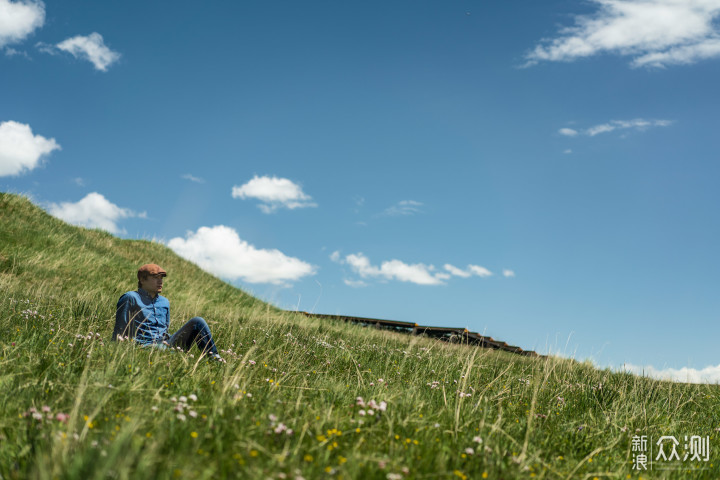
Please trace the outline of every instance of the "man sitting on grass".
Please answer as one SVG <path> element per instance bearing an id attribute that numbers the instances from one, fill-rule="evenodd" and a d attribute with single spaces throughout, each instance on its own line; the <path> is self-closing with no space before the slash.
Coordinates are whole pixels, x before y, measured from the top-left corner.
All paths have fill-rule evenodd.
<path id="1" fill-rule="evenodd" d="M 112 339 L 116 340 L 125 337 L 133 338 L 139 344 L 163 349 L 178 346 L 185 351 L 189 350 L 194 342 L 204 355 L 208 355 L 210 359 L 225 363 L 224 359 L 219 355 L 207 323 L 202 317 L 193 317 L 174 334 L 170 336 L 168 332 L 170 320 L 170 305 L 168 299 L 159 294 L 162 290 L 164 279 L 167 275 L 166 271 L 156 264 L 146 264 L 139 268 L 137 273 L 138 281 L 138 291 L 130 291 L 121 296 L 117 304 L 116 321 Z"/>

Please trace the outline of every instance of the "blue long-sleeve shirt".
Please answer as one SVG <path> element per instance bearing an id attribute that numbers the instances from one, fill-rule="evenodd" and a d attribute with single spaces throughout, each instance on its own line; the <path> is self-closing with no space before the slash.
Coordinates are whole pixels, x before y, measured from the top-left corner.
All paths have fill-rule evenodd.
<path id="1" fill-rule="evenodd" d="M 153 344 L 160 343 L 167 338 L 170 320 L 170 305 L 168 299 L 160 295 L 153 298 L 144 290 L 140 288 L 136 291 L 130 291 L 121 296 L 117 304 L 116 321 L 112 339 L 117 340 L 118 335 L 129 336 L 141 344 Z"/>

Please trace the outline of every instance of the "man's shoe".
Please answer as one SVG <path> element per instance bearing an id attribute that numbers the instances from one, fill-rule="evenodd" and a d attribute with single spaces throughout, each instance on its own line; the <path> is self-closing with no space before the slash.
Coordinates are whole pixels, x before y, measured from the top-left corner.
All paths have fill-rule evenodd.
<path id="1" fill-rule="evenodd" d="M 214 361 L 220 363 L 226 363 L 226 360 L 222 358 L 219 354 L 215 353 L 210 353 L 209 355 L 209 359 L 210 361 Z"/>

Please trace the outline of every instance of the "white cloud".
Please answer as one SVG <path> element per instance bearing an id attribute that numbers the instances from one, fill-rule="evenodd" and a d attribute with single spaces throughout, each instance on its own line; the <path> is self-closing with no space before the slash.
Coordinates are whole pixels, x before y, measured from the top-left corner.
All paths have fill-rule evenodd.
<path id="1" fill-rule="evenodd" d="M 669 120 L 650 120 L 639 118 L 631 120 L 613 120 L 603 124 L 599 124 L 580 131 L 567 128 L 560 129 L 559 134 L 567 136 L 575 136 L 579 134 L 590 136 L 595 136 L 604 133 L 608 133 L 617 130 L 628 130 L 643 131 L 655 127 L 669 127 L 673 122 Z"/>
<path id="2" fill-rule="evenodd" d="M 602 133 L 606 133 L 611 132 L 617 128 L 609 123 L 607 124 L 602 124 L 591 127 L 587 129 L 585 133 L 590 136 L 594 136 Z"/>
<path id="3" fill-rule="evenodd" d="M 367 287 L 368 285 L 367 283 L 361 280 L 345 279 L 342 281 L 347 285 L 354 288 L 358 288 Z"/>
<path id="4" fill-rule="evenodd" d="M 363 278 L 378 278 L 386 280 L 395 280 L 423 285 L 438 285 L 443 283 L 441 278 L 439 278 L 433 273 L 434 267 L 420 263 L 416 264 L 407 264 L 399 260 L 392 260 L 383 262 L 379 267 L 371 264 L 369 259 L 361 253 L 347 255 L 342 262 L 350 266 L 352 270 Z"/>
<path id="5" fill-rule="evenodd" d="M 387 208 L 383 211 L 382 215 L 389 216 L 398 216 L 413 215 L 421 212 L 419 207 L 423 206 L 423 203 L 412 200 L 403 200 L 392 206 Z"/>
<path id="6" fill-rule="evenodd" d="M 104 43 L 103 37 L 98 32 L 94 32 L 87 36 L 76 36 L 65 40 L 57 44 L 56 48 L 71 54 L 76 58 L 84 59 L 90 61 L 98 71 L 107 71 L 108 67 L 114 63 L 120 58 L 120 54 L 109 49 Z"/>
<path id="7" fill-rule="evenodd" d="M 561 128 L 559 131 L 560 134 L 566 136 L 575 136 L 579 133 L 576 130 L 568 128 Z"/>
<path id="8" fill-rule="evenodd" d="M 372 266 L 369 259 L 361 253 L 356 254 L 351 254 L 347 256 L 343 260 L 339 260 L 340 263 L 348 263 L 353 269 L 357 273 L 363 277 L 374 276 L 378 276 L 382 274 L 379 268 Z"/>
<path id="9" fill-rule="evenodd" d="M 294 257 L 290 257 L 275 249 L 259 249 L 241 239 L 235 230 L 227 226 L 219 225 L 212 227 L 201 227 L 195 232 L 188 232 L 185 238 L 177 237 L 170 240 L 167 245 L 179 255 L 193 262 L 210 273 L 229 280 L 240 279 L 249 283 L 268 283 L 282 285 L 315 273 L 315 267 Z"/>
<path id="10" fill-rule="evenodd" d="M 449 264 L 443 266 L 444 271 L 438 271 L 434 266 L 421 263 L 409 264 L 396 259 L 385 261 L 379 266 L 372 264 L 369 258 L 362 253 L 351 254 L 341 258 L 340 251 L 334 251 L 329 258 L 334 262 L 350 266 L 354 273 L 365 279 L 374 278 L 386 281 L 395 280 L 423 285 L 442 285 L 445 281 L 450 280 L 453 276 L 467 278 L 474 276 L 487 277 L 494 275 L 488 269 L 475 265 L 470 265 L 464 270 Z M 346 285 L 357 286 L 353 280 L 345 280 Z"/>
<path id="11" fill-rule="evenodd" d="M 472 274 L 471 272 L 462 270 L 450 264 L 445 264 L 443 269 L 447 270 L 450 274 L 461 277 L 466 278 L 470 277 Z"/>
<path id="12" fill-rule="evenodd" d="M 572 149 L 567 149 L 562 153 L 567 154 L 571 154 L 573 153 Z"/>
<path id="13" fill-rule="evenodd" d="M 256 175 L 249 181 L 241 186 L 233 186 L 232 191 L 232 197 L 243 199 L 253 198 L 262 201 L 258 206 L 264 213 L 271 213 L 280 208 L 286 208 L 291 209 L 313 207 L 318 206 L 312 200 L 312 198 L 304 193 L 299 185 L 286 178 L 282 178 L 265 176 L 260 177 Z"/>
<path id="14" fill-rule="evenodd" d="M 635 59 L 632 64 L 636 66 L 663 67 L 673 64 L 690 64 L 702 60 L 720 56 L 720 38 L 710 38 L 696 44 L 675 47 L 663 52 L 652 52 Z"/>
<path id="15" fill-rule="evenodd" d="M 35 30 L 43 26 L 45 18 L 45 9 L 44 5 L 41 1 L 23 0 L 14 2 L 7 0 L 0 0 L 0 47 L 11 44 L 21 42 Z"/>
<path id="16" fill-rule="evenodd" d="M 54 138 L 48 139 L 39 135 L 33 135 L 30 126 L 13 121 L 0 122 L 0 176 L 8 176 L 17 175 L 36 168 L 43 157 L 61 148 Z"/>
<path id="17" fill-rule="evenodd" d="M 720 14 L 720 0 L 589 0 L 599 7 L 594 15 L 579 15 L 575 17 L 575 26 L 562 28 L 557 38 L 544 40 L 526 56 L 528 66 L 543 61 L 569 61 L 604 53 L 632 56 L 631 66 L 645 66 L 662 67 L 673 64 L 687 64 L 710 58 L 720 56 L 720 33 L 717 28 L 716 20 Z"/>
<path id="18" fill-rule="evenodd" d="M 48 211 L 52 215 L 69 223 L 82 226 L 89 228 L 98 228 L 114 234 L 125 232 L 118 227 L 117 222 L 124 218 L 139 217 L 143 218 L 147 215 L 143 213 L 138 214 L 129 209 L 122 208 L 110 202 L 101 194 L 94 192 L 87 195 L 77 203 L 65 202 L 58 204 L 53 203 L 49 205 Z"/>
<path id="19" fill-rule="evenodd" d="M 686 383 L 701 383 L 716 384 L 720 382 L 720 365 L 714 366 L 708 366 L 700 370 L 692 368 L 685 367 L 678 369 L 669 368 L 665 369 L 657 369 L 652 366 L 639 366 L 627 364 L 624 369 L 638 375 L 642 375 L 661 380 L 668 380 Z"/>
<path id="20" fill-rule="evenodd" d="M 442 283 L 442 277 L 438 277 L 431 273 L 434 268 L 432 265 L 428 266 L 422 263 L 414 264 L 407 264 L 399 260 L 393 260 L 382 262 L 379 273 L 389 279 L 396 279 L 400 281 L 426 285 L 436 285 Z"/>
<path id="21" fill-rule="evenodd" d="M 27 58 L 25 59 L 30 59 L 29 55 L 24 51 L 19 50 L 9 47 L 8 46 L 5 50 L 5 55 L 8 57 L 21 56 Z"/>
<path id="22" fill-rule="evenodd" d="M 511 270 L 507 269 L 504 269 L 503 272 L 503 276 L 507 278 L 515 277 L 515 272 Z"/>
<path id="23" fill-rule="evenodd" d="M 468 268 L 473 274 L 485 278 L 483 277 L 488 277 L 493 275 L 494 274 L 487 269 L 483 267 L 474 265 L 469 265 Z"/>
<path id="24" fill-rule="evenodd" d="M 205 180 L 201 178 L 193 176 L 194 175 L 188 174 L 183 174 L 181 178 L 188 180 L 195 183 L 201 183 L 199 184 L 205 183 Z"/>
<path id="25" fill-rule="evenodd" d="M 454 276 L 458 276 L 464 278 L 468 278 L 474 275 L 479 276 L 485 278 L 493 275 L 491 271 L 490 271 L 484 267 L 475 265 L 468 265 L 466 269 L 463 270 L 450 264 L 445 264 L 443 268 L 447 271 Z"/>

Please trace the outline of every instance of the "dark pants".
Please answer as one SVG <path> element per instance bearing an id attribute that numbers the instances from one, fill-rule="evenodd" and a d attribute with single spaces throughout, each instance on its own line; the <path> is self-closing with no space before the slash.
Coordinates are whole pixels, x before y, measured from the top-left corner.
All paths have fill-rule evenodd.
<path id="1" fill-rule="evenodd" d="M 185 324 L 166 341 L 172 347 L 178 346 L 187 352 L 192 346 L 194 342 L 203 353 L 217 354 L 218 352 L 214 342 L 208 325 L 204 319 L 200 317 L 194 317 Z"/>

